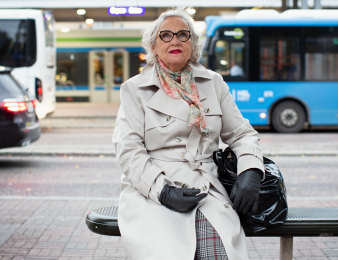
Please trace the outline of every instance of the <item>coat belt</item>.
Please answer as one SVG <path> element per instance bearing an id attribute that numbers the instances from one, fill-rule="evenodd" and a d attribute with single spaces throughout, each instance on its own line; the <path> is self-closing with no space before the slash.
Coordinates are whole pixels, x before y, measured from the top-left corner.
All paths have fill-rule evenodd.
<path id="1" fill-rule="evenodd" d="M 162 150 L 153 151 L 149 151 L 148 153 L 152 159 L 160 160 L 164 161 L 173 162 L 189 162 L 190 166 L 192 170 L 196 170 L 200 168 L 202 162 L 213 162 L 212 155 L 212 154 L 201 155 L 194 157 L 191 153 L 187 152 L 184 154 L 180 154 L 171 150 L 167 149 L 160 149 Z"/>
<path id="2" fill-rule="evenodd" d="M 204 177 L 222 194 L 229 200 L 228 195 L 223 186 L 218 180 L 216 176 L 209 171 L 202 163 L 207 161 L 208 163 L 213 162 L 212 154 L 197 155 L 198 146 L 201 138 L 201 135 L 194 125 L 193 128 L 189 136 L 186 147 L 186 154 L 180 154 L 171 149 L 164 149 L 152 151 L 148 151 L 148 153 L 152 159 L 173 162 L 188 162 L 192 170 L 200 170 Z"/>
<path id="3" fill-rule="evenodd" d="M 165 149 L 150 151 L 148 153 L 152 159 L 167 161 L 178 162 L 189 162 L 190 166 L 192 170 L 196 170 L 200 168 L 201 164 L 204 162 L 213 162 L 212 154 L 197 155 L 198 146 L 201 138 L 201 135 L 195 126 L 193 126 L 192 130 L 189 136 L 186 147 L 186 154 L 180 154 L 170 149 Z"/>

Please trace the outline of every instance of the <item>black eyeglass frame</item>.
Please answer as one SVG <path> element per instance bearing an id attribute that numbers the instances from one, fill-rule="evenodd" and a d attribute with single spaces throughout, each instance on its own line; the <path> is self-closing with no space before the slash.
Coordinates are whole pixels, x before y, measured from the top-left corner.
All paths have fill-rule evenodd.
<path id="1" fill-rule="evenodd" d="M 188 30 L 181 30 L 176 33 L 172 33 L 174 32 L 167 30 L 164 30 L 160 31 L 158 35 L 161 40 L 165 42 L 169 42 L 172 41 L 173 37 L 174 39 L 175 34 L 177 38 L 182 42 L 184 42 L 188 41 L 191 37 L 191 32 Z M 163 40 L 161 36 L 162 31 L 163 32 L 169 32 L 173 34 L 172 38 L 168 41 Z M 180 39 L 179 39 L 178 34 L 183 31 L 184 31 L 185 31 L 189 33 L 189 36 L 187 40 L 183 41 Z"/>

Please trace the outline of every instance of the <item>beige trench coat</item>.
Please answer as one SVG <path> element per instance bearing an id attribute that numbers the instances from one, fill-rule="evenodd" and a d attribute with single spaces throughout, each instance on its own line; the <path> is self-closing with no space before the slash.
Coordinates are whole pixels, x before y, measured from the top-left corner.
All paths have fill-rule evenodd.
<path id="1" fill-rule="evenodd" d="M 246 239 L 237 214 L 233 209 L 229 196 L 217 178 L 217 168 L 211 157 L 213 152 L 218 149 L 219 138 L 233 149 L 238 159 L 238 173 L 250 168 L 264 169 L 258 134 L 242 116 L 233 100 L 228 87 L 220 75 L 204 68 L 196 62 L 193 66 L 193 75 L 199 90 L 200 100 L 203 105 L 210 134 L 204 137 L 198 128 L 186 126 L 190 106 L 183 100 L 172 98 L 162 90 L 154 65 L 148 64 L 141 73 L 125 82 L 121 88 L 121 105 L 117 118 L 113 139 L 116 155 L 122 170 L 122 189 L 119 205 L 119 226 L 126 251 L 130 260 L 193 260 L 196 247 L 195 216 L 197 207 L 204 214 L 218 232 L 224 244 L 229 260 L 248 259 Z M 178 187 L 184 184 L 189 188 L 193 187 L 205 190 L 209 195 L 190 213 L 179 213 L 168 209 L 159 203 L 158 197 L 165 183 Z"/>

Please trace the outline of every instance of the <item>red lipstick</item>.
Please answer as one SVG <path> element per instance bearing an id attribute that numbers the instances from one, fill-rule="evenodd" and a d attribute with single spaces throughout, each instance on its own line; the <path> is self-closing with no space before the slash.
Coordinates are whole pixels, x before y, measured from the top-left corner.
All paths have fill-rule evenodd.
<path id="1" fill-rule="evenodd" d="M 179 49 L 173 49 L 175 50 L 172 50 L 168 53 L 174 54 L 178 54 L 183 52 Z"/>

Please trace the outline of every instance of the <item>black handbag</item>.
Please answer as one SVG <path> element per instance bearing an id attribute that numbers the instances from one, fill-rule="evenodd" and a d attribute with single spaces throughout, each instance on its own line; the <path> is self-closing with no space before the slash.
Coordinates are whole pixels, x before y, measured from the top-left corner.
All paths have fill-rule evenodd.
<path id="1" fill-rule="evenodd" d="M 245 230 L 249 229 L 251 231 L 255 234 L 264 233 L 276 227 L 284 224 L 287 216 L 288 209 L 286 197 L 287 193 L 282 174 L 275 163 L 271 160 L 263 156 L 265 168 L 265 178 L 261 183 L 259 194 L 259 204 L 257 212 L 253 214 L 250 210 L 247 214 L 238 213 L 242 225 Z M 221 149 L 214 152 L 213 157 L 214 161 L 218 167 L 218 178 L 230 196 L 232 188 L 237 178 L 237 158 L 233 151 L 229 147 L 222 151 Z"/>

